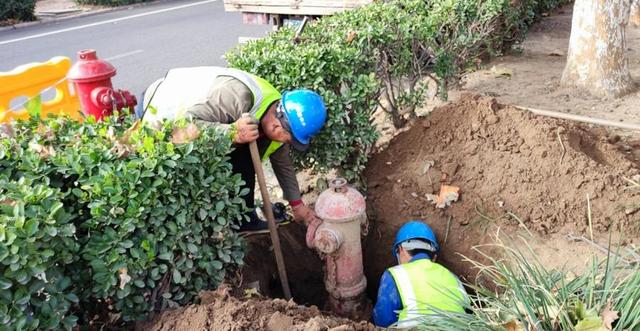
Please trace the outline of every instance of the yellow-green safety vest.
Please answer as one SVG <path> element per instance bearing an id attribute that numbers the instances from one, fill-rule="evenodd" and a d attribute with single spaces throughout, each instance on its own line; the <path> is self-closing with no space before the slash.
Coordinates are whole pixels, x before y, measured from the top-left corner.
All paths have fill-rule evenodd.
<path id="1" fill-rule="evenodd" d="M 440 311 L 464 313 L 464 308 L 468 300 L 466 292 L 457 277 L 444 267 L 428 259 L 419 259 L 408 263 L 402 264 L 388 269 L 394 280 L 401 298 L 403 309 L 399 312 L 397 326 L 399 328 L 408 328 L 418 326 L 421 316 L 435 314 Z"/>
<path id="2" fill-rule="evenodd" d="M 251 90 L 253 97 L 253 105 L 249 113 L 259 120 L 263 117 L 270 105 L 281 98 L 281 94 L 266 80 L 238 69 L 218 67 L 190 67 L 188 68 L 177 68 L 169 70 L 165 77 L 156 81 L 147 89 L 143 102 L 144 110 L 150 105 L 156 107 L 156 113 L 144 113 L 144 120 L 148 121 L 179 118 L 183 117 L 189 105 L 202 101 L 211 89 L 216 77 L 223 76 L 229 76 L 239 80 Z M 262 157 L 263 161 L 284 144 L 280 142 L 272 141 Z M 176 99 L 176 95 L 181 96 Z"/>
<path id="3" fill-rule="evenodd" d="M 245 74 L 250 77 L 242 78 L 236 77 L 249 87 L 254 97 L 254 104 L 250 113 L 257 119 L 260 120 L 264 115 L 272 103 L 282 98 L 281 94 L 270 83 L 263 79 L 254 75 L 243 72 L 240 72 Z M 272 154 L 283 145 L 281 142 L 273 141 L 269 145 L 262 158 L 263 162 Z"/>

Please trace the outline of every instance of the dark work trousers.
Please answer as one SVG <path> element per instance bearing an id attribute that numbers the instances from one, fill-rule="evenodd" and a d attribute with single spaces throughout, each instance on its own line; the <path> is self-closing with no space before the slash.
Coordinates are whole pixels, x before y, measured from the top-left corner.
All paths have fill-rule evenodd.
<path id="1" fill-rule="evenodd" d="M 249 193 L 243 197 L 247 206 L 253 211 L 255 208 L 255 202 L 254 195 L 256 178 L 249 147 L 249 144 L 243 144 L 241 145 L 234 145 L 234 149 L 230 154 L 231 161 L 233 172 L 236 174 L 240 174 L 245 183 L 245 187 L 249 189 Z M 261 158 L 271 141 L 265 138 L 260 138 L 258 141 L 258 148 Z"/>

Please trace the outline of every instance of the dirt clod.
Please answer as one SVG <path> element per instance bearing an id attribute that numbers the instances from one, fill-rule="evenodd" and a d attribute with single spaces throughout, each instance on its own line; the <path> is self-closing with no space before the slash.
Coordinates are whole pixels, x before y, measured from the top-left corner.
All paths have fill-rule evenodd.
<path id="1" fill-rule="evenodd" d="M 268 325 L 268 329 L 271 331 L 288 330 L 292 328 L 294 321 L 292 317 L 283 314 L 279 312 L 275 312 L 269 319 Z"/>

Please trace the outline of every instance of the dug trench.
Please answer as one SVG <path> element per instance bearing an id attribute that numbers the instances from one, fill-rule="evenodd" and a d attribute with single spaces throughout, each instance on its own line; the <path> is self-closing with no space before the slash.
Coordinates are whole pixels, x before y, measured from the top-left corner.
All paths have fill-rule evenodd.
<path id="1" fill-rule="evenodd" d="M 375 299 L 379 279 L 384 270 L 395 263 L 390 251 L 396 231 L 406 221 L 416 219 L 427 221 L 435 231 L 442 247 L 438 260 L 467 282 L 476 283 L 477 272 L 467 260 L 483 261 L 482 255 L 473 247 L 491 243 L 497 228 L 503 236 L 524 238 L 531 243 L 538 242 L 556 254 L 539 253 L 542 264 L 564 266 L 558 258 L 587 261 L 589 257 L 575 250 L 576 243 L 567 241 L 566 234 L 583 235 L 592 233 L 595 240 L 611 232 L 623 237 L 622 245 L 637 243 L 640 227 L 640 165 L 635 142 L 623 140 L 604 129 L 571 122 L 539 117 L 515 108 L 497 103 L 495 99 L 469 94 L 437 109 L 392 140 L 388 147 L 371 158 L 366 171 L 369 230 L 363 241 L 364 268 L 368 283 L 368 297 Z M 373 330 L 372 324 L 333 317 L 323 309 L 327 296 L 323 282 L 323 263 L 316 253 L 305 246 L 305 227 L 294 224 L 280 228 L 280 233 L 289 279 L 295 303 L 277 299 L 246 298 L 258 291 L 264 297 L 282 297 L 273 251 L 267 234 L 247 238 L 246 267 L 234 278 L 232 294 L 204 293 L 201 304 L 166 312 L 145 324 L 145 329 L 156 330 L 246 330 L 325 330 L 337 327 L 341 330 Z M 445 208 L 436 208 L 426 196 L 440 192 L 441 185 L 459 186 L 460 198 Z M 365 311 L 362 318 L 367 319 L 370 311 Z"/>

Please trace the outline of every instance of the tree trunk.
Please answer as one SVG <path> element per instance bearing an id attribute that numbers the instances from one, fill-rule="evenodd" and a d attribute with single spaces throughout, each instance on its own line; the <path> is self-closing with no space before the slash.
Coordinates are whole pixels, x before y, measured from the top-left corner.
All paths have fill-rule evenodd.
<path id="1" fill-rule="evenodd" d="M 630 14 L 630 22 L 633 26 L 638 27 L 640 27 L 640 0 L 633 0 L 632 2 Z"/>
<path id="2" fill-rule="evenodd" d="M 574 86 L 585 89 L 594 95 L 599 96 L 619 97 L 632 91 L 635 87 L 630 75 L 626 53 L 625 29 L 629 19 L 630 7 L 630 0 L 575 0 L 569 49 L 567 59 L 561 82 L 563 86 Z"/>

